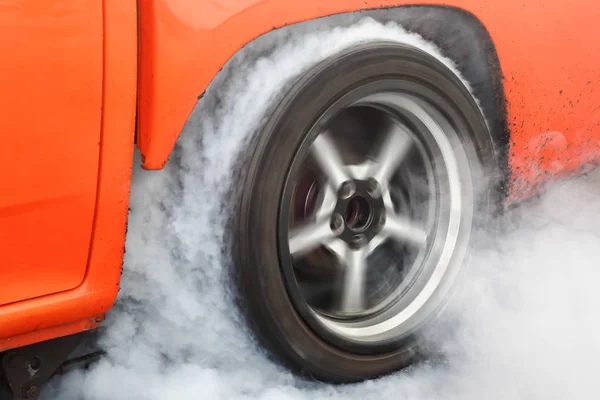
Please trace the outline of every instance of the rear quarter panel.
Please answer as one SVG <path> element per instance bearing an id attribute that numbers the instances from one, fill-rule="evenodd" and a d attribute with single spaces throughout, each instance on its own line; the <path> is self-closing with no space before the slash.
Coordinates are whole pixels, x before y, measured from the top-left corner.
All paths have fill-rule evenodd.
<path id="1" fill-rule="evenodd" d="M 504 77 L 503 81 L 508 111 L 507 122 L 509 133 L 508 161 L 510 174 L 508 200 L 519 200 L 538 192 L 540 184 L 561 175 L 579 172 L 589 164 L 597 163 L 600 156 L 600 53 L 593 42 L 600 36 L 600 4 L 592 0 L 531 0 L 482 1 L 478 0 L 448 0 L 443 5 L 460 9 L 475 16 L 487 30 L 493 41 Z M 415 4 L 396 0 L 338 0 L 324 1 L 255 0 L 233 1 L 148 0 L 140 3 L 141 31 L 141 59 L 138 119 L 138 146 L 142 154 L 143 168 L 158 169 L 163 167 L 188 116 L 206 87 L 231 56 L 248 42 L 272 29 L 329 15 L 359 10 Z M 417 4 L 437 6 L 442 4 L 433 0 L 422 0 Z"/>

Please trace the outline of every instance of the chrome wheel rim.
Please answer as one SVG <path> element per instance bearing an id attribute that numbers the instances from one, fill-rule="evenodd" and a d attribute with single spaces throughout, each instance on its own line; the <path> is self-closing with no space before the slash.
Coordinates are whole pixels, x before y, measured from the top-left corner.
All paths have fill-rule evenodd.
<path id="1" fill-rule="evenodd" d="M 280 226 L 280 250 L 285 281 L 293 300 L 300 312 L 313 327 L 329 339 L 363 345 L 378 345 L 400 340 L 411 334 L 440 309 L 462 263 L 470 233 L 473 191 L 469 163 L 453 125 L 432 101 L 405 91 L 380 90 L 373 83 L 345 95 L 320 117 L 304 145 L 306 153 L 297 157 L 287 187 L 289 204 L 285 204 L 281 211 L 286 223 Z M 355 134 L 343 129 L 343 118 L 352 118 L 353 113 L 360 114 L 360 133 Z"/>

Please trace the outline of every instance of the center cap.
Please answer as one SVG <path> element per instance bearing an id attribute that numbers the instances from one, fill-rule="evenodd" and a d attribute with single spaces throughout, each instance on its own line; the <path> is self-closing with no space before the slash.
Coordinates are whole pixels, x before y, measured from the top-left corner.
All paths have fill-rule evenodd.
<path id="1" fill-rule="evenodd" d="M 337 203 L 334 209 L 332 223 L 335 222 L 339 223 L 343 221 L 343 230 L 338 237 L 354 248 L 358 248 L 367 244 L 381 230 L 385 216 L 385 209 L 380 187 L 375 180 L 352 180 L 344 183 L 339 190 L 338 195 Z"/>

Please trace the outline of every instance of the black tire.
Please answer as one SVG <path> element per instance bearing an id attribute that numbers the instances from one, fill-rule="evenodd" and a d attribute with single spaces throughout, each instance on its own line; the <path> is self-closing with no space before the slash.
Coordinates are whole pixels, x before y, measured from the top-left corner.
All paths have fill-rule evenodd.
<path id="1" fill-rule="evenodd" d="M 354 382 L 379 376 L 410 365 L 418 354 L 423 326 L 403 336 L 376 346 L 355 346 L 327 335 L 315 328 L 309 316 L 298 308 L 285 278 L 282 266 L 289 255 L 281 252 L 281 220 L 286 184 L 294 172 L 292 168 L 293 161 L 304 152 L 305 144 L 311 141 L 324 123 L 320 118 L 329 107 L 344 95 L 366 84 L 386 84 L 393 81 L 396 88 L 433 103 L 459 134 L 460 141 L 473 172 L 496 169 L 492 144 L 485 121 L 474 98 L 454 72 L 437 59 L 421 50 L 398 43 L 379 42 L 361 45 L 325 60 L 313 67 L 288 88 L 282 88 L 281 100 L 267 111 L 261 129 L 244 152 L 231 234 L 233 241 L 233 263 L 241 300 L 249 323 L 260 341 L 285 364 L 302 375 L 329 382 Z M 482 191 L 474 202 L 480 212 L 493 202 L 487 191 Z M 433 312 L 427 324 L 434 322 L 437 312 Z"/>

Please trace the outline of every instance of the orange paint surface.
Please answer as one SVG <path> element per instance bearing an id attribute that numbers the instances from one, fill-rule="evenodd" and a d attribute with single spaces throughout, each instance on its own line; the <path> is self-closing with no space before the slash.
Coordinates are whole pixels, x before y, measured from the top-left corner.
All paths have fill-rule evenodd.
<path id="1" fill-rule="evenodd" d="M 8 343 L 28 344 L 75 332 L 89 325 L 89 319 L 107 311 L 114 302 L 118 290 L 124 246 L 133 146 L 137 73 L 137 13 L 135 0 L 105 0 L 101 2 L 70 0 L 58 3 L 45 0 L 17 0 L 0 3 L 0 26 L 4 27 L 0 41 L 0 51 L 11 56 L 0 59 L 0 122 L 3 143 L 0 147 L 0 157 L 5 165 L 0 180 L 0 305 L 0 344 L 4 349 Z"/>
<path id="2" fill-rule="evenodd" d="M 43 341 L 52 338 L 61 337 L 97 328 L 104 319 L 104 315 L 101 315 L 96 317 L 88 318 L 62 325 L 58 325 L 47 328 L 32 331 L 22 334 L 2 339 L 0 339 L 0 352 L 16 348 Z"/>
<path id="3" fill-rule="evenodd" d="M 142 45 L 138 113 L 138 146 L 143 156 L 143 168 L 158 169 L 163 167 L 186 120 L 200 95 L 227 60 L 246 43 L 274 28 L 323 16 L 356 10 L 413 4 L 445 5 L 462 9 L 476 16 L 488 30 L 496 48 L 505 79 L 505 90 L 508 103 L 508 119 L 512 136 L 509 162 L 514 173 L 511 196 L 524 197 L 534 189 L 533 184 L 544 177 L 544 171 L 563 173 L 577 169 L 583 163 L 600 158 L 600 128 L 597 123 L 600 103 L 600 54 L 595 43 L 600 35 L 600 4 L 594 0 L 571 2 L 564 0 L 449 0 L 445 1 L 427 0 L 412 2 L 405 0 L 305 0 L 301 1 L 279 0 L 212 1 L 208 0 L 145 0 L 140 3 Z M 561 132 L 565 143 L 550 150 L 550 155 L 561 162 L 552 166 L 540 158 L 540 148 L 528 146 L 530 140 L 540 140 L 546 132 Z"/>
<path id="4" fill-rule="evenodd" d="M 2 140 L 0 155 L 3 165 L 0 182 L 0 241 L 2 248 L 0 272 L 3 281 L 11 283 L 0 290 L 0 305 L 74 288 L 80 284 L 84 277 L 92 231 L 96 194 L 99 155 L 100 125 L 102 98 L 102 4 L 71 1 L 65 9 L 60 9 L 51 1 L 22 0 L 0 3 L 0 54 L 4 55 L 0 60 L 0 129 Z"/>

